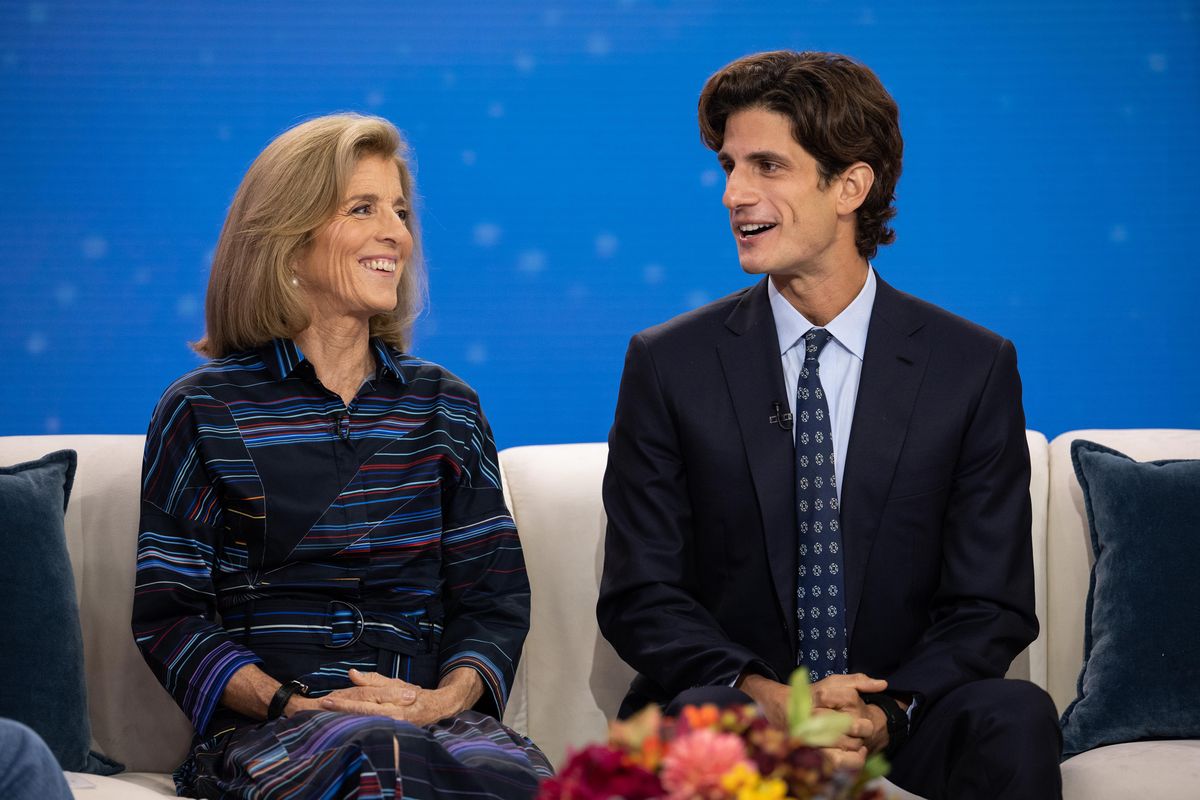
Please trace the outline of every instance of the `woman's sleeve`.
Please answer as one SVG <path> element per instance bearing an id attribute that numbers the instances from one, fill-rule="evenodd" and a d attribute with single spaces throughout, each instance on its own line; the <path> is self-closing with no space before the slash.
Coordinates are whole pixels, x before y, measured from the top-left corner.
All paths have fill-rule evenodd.
<path id="1" fill-rule="evenodd" d="M 441 649 L 441 675 L 463 666 L 479 671 L 487 689 L 476 708 L 499 717 L 503 714 L 529 624 L 530 591 L 523 557 L 515 526 L 504 501 L 495 446 L 489 426 L 477 406 L 465 442 L 463 462 L 457 485 L 446 493 L 443 510 L 443 597 L 446 613 Z"/>
<path id="2" fill-rule="evenodd" d="M 143 480 L 132 625 L 136 643 L 155 675 L 190 719 L 196 731 L 203 734 L 231 676 L 247 664 L 262 663 L 251 651 L 236 643 L 215 620 L 214 570 L 218 559 L 224 527 L 222 506 L 203 462 L 189 398 L 167 395 L 159 405 L 148 429 L 143 467 Z"/>

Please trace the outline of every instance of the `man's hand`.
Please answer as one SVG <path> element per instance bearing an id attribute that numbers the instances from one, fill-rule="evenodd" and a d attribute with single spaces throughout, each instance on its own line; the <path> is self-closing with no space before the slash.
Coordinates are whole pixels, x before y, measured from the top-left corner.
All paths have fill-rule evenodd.
<path id="1" fill-rule="evenodd" d="M 736 687 L 751 697 L 769 722 L 773 725 L 786 729 L 788 724 L 787 711 L 790 688 L 786 685 L 756 674 L 745 674 Z"/>
<path id="2" fill-rule="evenodd" d="M 863 702 L 862 693 L 878 693 L 887 688 L 887 681 L 868 677 L 860 673 L 852 675 L 833 675 L 812 685 L 812 705 L 815 709 L 826 709 L 844 712 L 852 717 L 854 721 L 848 734 L 859 741 L 859 746 L 865 748 L 863 755 L 880 752 L 888 746 L 888 719 L 880 707 Z M 907 704 L 894 700 L 901 710 L 908 709 Z"/>
<path id="3" fill-rule="evenodd" d="M 872 678 L 862 673 L 845 675 L 834 675 L 811 684 L 814 715 L 834 711 L 846 714 L 851 718 L 851 726 L 835 745 L 822 749 L 835 768 L 860 769 L 869 754 L 880 751 L 888 745 L 886 717 L 880 708 L 864 703 L 860 693 L 878 693 L 888 688 L 885 680 Z M 788 686 L 758 675 L 745 675 L 737 688 L 750 695 L 771 724 L 786 728 L 788 723 L 787 710 L 790 691 Z"/>
<path id="4" fill-rule="evenodd" d="M 826 714 L 835 710 L 850 717 L 850 728 L 831 746 L 821 750 L 835 769 L 861 769 L 869 755 L 887 744 L 887 720 L 879 709 L 864 703 L 860 692 L 881 692 L 887 688 L 887 681 L 869 677 L 860 672 L 849 675 L 833 675 L 813 683 L 809 688 L 812 693 L 813 714 Z M 883 745 L 877 744 L 882 735 Z"/>
<path id="5" fill-rule="evenodd" d="M 833 675 L 811 684 L 814 713 L 842 712 L 851 718 L 851 726 L 835 745 L 823 750 L 836 768 L 861 769 L 881 730 L 886 740 L 886 721 L 879 709 L 870 707 L 862 700 L 860 692 L 881 692 L 888 686 L 885 680 L 871 678 L 861 673 L 843 675 Z"/>
<path id="6" fill-rule="evenodd" d="M 303 702 L 295 710 L 310 708 L 370 716 L 385 716 L 423 726 L 448 718 L 472 707 L 482 694 L 482 680 L 477 672 L 468 668 L 460 668 L 447 675 L 437 689 L 427 689 L 398 679 L 388 678 L 377 673 L 366 673 L 351 669 L 349 676 L 354 686 L 332 692 L 328 695 L 314 700 L 299 698 Z M 288 714 L 293 713 L 289 703 Z"/>

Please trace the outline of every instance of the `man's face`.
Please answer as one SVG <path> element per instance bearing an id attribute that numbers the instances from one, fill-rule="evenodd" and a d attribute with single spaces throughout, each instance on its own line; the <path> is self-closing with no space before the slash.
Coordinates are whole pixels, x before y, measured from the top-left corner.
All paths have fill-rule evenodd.
<path id="1" fill-rule="evenodd" d="M 748 273 L 787 276 L 816 272 L 829 257 L 835 242 L 838 219 L 836 181 L 821 190 L 817 161 L 794 140 L 788 118 L 779 113 L 761 108 L 750 108 L 731 114 L 726 122 L 724 144 L 717 156 L 727 176 L 723 202 L 730 212 L 730 220 L 742 268 Z"/>

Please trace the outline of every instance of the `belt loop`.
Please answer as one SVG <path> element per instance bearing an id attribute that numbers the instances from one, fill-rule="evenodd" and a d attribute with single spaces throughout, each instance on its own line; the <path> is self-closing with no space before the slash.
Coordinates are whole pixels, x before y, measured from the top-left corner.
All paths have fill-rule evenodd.
<path id="1" fill-rule="evenodd" d="M 253 623 L 255 615 L 256 600 L 250 599 L 245 602 L 244 609 L 243 640 L 248 648 L 251 640 Z"/>

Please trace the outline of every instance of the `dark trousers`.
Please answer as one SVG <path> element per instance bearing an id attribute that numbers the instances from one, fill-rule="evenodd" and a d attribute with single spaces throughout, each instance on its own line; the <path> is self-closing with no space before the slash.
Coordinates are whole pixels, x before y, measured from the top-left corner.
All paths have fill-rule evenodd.
<path id="1" fill-rule="evenodd" d="M 1034 684 L 1021 680 L 994 679 L 971 682 L 949 693 L 938 702 L 918 710 L 909 742 L 892 758 L 892 768 L 887 777 L 896 785 L 930 800 L 971 800 L 986 798 L 1019 798 L 1023 800 L 1056 800 L 1062 796 L 1059 763 L 1061 740 L 1057 713 L 1048 695 Z M 722 706 L 753 702 L 743 692 L 724 685 L 689 689 L 672 699 L 665 712 L 676 716 L 684 705 L 711 703 Z"/>
<path id="2" fill-rule="evenodd" d="M 71 800 L 72 794 L 59 763 L 44 742 L 32 729 L 9 719 L 0 719 L 0 796 L 6 800 Z"/>

